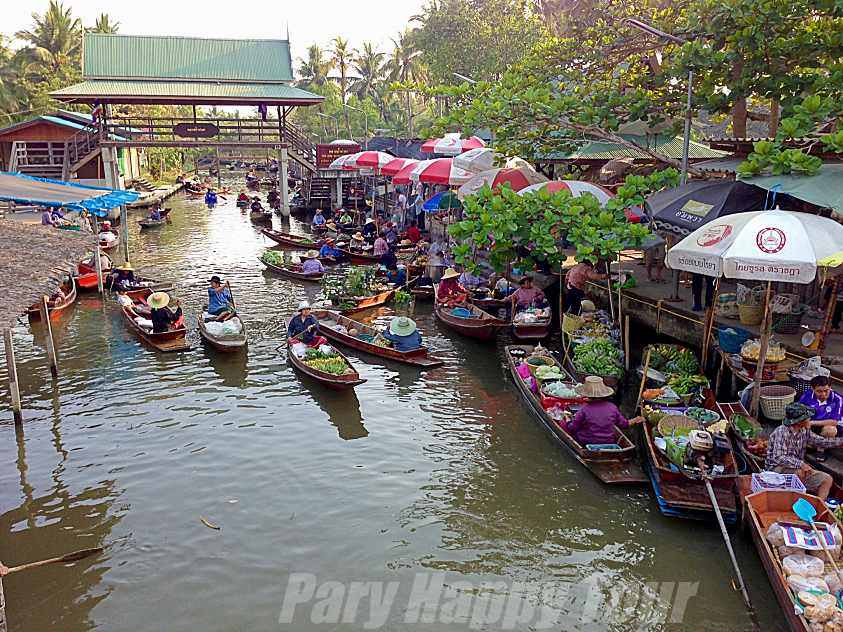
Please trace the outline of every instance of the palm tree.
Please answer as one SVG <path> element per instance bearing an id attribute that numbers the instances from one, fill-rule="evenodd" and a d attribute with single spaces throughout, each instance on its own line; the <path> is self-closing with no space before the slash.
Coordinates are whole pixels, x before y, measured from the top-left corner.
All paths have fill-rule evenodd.
<path id="1" fill-rule="evenodd" d="M 71 9 L 65 9 L 61 3 L 55 0 L 50 0 L 48 10 L 42 15 L 32 13 L 34 24 L 31 30 L 20 30 L 14 36 L 29 43 L 28 50 L 33 60 L 44 66 L 47 71 L 56 72 L 61 71 L 64 65 L 77 63 L 80 56 L 82 27 L 80 19 L 72 17 Z"/>
<path id="2" fill-rule="evenodd" d="M 333 47 L 331 51 L 333 67 L 340 73 L 339 81 L 340 87 L 340 95 L 343 106 L 346 131 L 349 136 L 351 135 L 348 110 L 344 107 L 348 92 L 348 70 L 354 55 L 354 51 L 349 48 L 348 41 L 338 36 L 332 40 Z"/>
<path id="3" fill-rule="evenodd" d="M 323 51 L 317 44 L 313 44 L 308 49 L 308 55 L 306 60 L 300 60 L 298 73 L 300 78 L 298 83 L 300 87 L 306 87 L 322 86 L 326 84 L 328 80 L 328 74 L 332 66 L 332 62 L 325 59 L 325 55 Z"/>
<path id="4" fill-rule="evenodd" d="M 399 81 L 405 84 L 421 78 L 421 68 L 417 58 L 421 54 L 412 41 L 412 35 L 410 30 L 406 30 L 393 39 L 394 48 L 389 63 L 390 80 Z M 410 90 L 406 90 L 406 123 L 408 137 L 412 138 L 414 133 L 413 126 L 413 116 Z"/>
<path id="5" fill-rule="evenodd" d="M 86 29 L 87 32 L 110 34 L 116 34 L 118 31 L 120 26 L 120 22 L 111 22 L 108 13 L 102 13 L 97 19 L 94 27 Z"/>
<path id="6" fill-rule="evenodd" d="M 385 70 L 385 53 L 376 50 L 372 43 L 366 42 L 354 60 L 353 67 L 358 76 L 350 90 L 361 100 L 369 96 L 378 97 L 377 86 L 384 80 Z"/>

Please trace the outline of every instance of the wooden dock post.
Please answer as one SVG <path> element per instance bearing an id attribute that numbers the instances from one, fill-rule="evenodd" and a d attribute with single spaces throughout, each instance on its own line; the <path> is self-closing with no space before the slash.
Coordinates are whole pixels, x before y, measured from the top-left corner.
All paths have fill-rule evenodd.
<path id="1" fill-rule="evenodd" d="M 11 329 L 4 329 L 5 354 L 7 366 L 10 391 L 14 420 L 16 424 L 21 424 L 23 419 L 22 414 L 21 401 L 13 343 Z"/>
<path id="2" fill-rule="evenodd" d="M 281 201 L 281 216 L 285 218 L 290 218 L 290 211 L 288 180 L 288 151 L 286 147 L 281 147 L 278 152 L 278 177 Z"/>
<path id="3" fill-rule="evenodd" d="M 95 253 L 95 271 L 97 275 L 97 284 L 98 292 L 102 295 L 104 291 L 102 276 L 103 271 L 102 269 L 101 254 L 101 250 L 98 244 Z"/>
<path id="4" fill-rule="evenodd" d="M 0 632 L 8 632 L 5 610 L 5 599 L 2 582 L 2 578 L 0 578 Z"/>
<path id="5" fill-rule="evenodd" d="M 623 318 L 623 339 L 625 359 L 625 368 L 627 372 L 629 371 L 631 366 L 630 353 L 630 341 L 629 337 L 630 333 L 630 317 L 627 313 Z"/>
<path id="6" fill-rule="evenodd" d="M 51 373 L 54 378 L 58 378 L 58 369 L 55 349 L 48 305 L 48 296 L 43 295 L 40 304 L 40 309 L 41 317 L 46 329 L 47 339 L 47 352 Z"/>

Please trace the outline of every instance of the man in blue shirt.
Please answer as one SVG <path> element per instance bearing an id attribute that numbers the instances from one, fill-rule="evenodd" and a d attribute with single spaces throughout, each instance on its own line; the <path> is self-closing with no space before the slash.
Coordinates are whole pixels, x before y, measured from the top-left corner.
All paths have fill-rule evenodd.
<path id="1" fill-rule="evenodd" d="M 328 238 L 325 242 L 320 249 L 319 253 L 319 257 L 329 257 L 338 258 L 342 257 L 342 252 L 335 246 L 335 242 L 332 238 Z"/>
<path id="2" fill-rule="evenodd" d="M 422 339 L 415 322 L 407 317 L 394 317 L 390 322 L 389 328 L 381 334 L 384 338 L 392 343 L 392 348 L 397 351 L 402 352 L 412 351 L 422 347 Z"/>
<path id="3" fill-rule="evenodd" d="M 840 427 L 843 422 L 843 396 L 831 389 L 829 377 L 817 376 L 811 380 L 811 390 L 804 392 L 798 402 L 810 408 L 815 412 L 811 421 L 812 428 L 819 431 L 824 438 L 833 438 L 843 433 Z M 825 450 L 818 450 L 817 458 L 820 462 L 825 460 Z"/>
<path id="4" fill-rule="evenodd" d="M 209 280 L 210 286 L 208 289 L 208 311 L 211 315 L 216 317 L 215 320 L 222 322 L 232 318 L 235 314 L 235 306 L 228 282 L 224 287 L 219 276 L 215 275 Z"/>
<path id="5" fill-rule="evenodd" d="M 216 193 L 213 188 L 209 188 L 205 196 L 205 204 L 209 210 L 213 210 L 218 202 L 218 198 Z"/>

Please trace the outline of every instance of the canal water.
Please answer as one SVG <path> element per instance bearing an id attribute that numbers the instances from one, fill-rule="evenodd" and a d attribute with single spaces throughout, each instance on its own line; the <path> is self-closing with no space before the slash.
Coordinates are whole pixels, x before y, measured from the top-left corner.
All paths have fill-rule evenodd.
<path id="1" fill-rule="evenodd" d="M 316 299 L 320 290 L 263 273 L 258 257 L 269 243 L 233 204 L 233 199 L 209 213 L 197 200 L 172 198 L 172 225 L 142 235 L 131 221 L 132 264 L 154 275 L 173 280 L 193 328 L 211 273 L 229 279 L 249 334 L 248 355 L 225 357 L 204 346 L 194 330 L 192 351 L 164 356 L 141 346 L 125 327 L 112 299 L 87 294 L 54 326 L 60 357 L 60 378 L 51 382 L 41 330 L 22 324 L 14 330 L 25 415 L 22 432 L 12 423 L 3 365 L 0 422 L 0 557 L 8 566 L 94 546 L 107 546 L 104 553 L 71 567 L 51 566 L 4 578 L 9 629 L 18 632 L 150 632 L 318 630 L 441 630 L 745 630 L 751 627 L 739 594 L 732 589 L 732 570 L 717 527 L 660 516 L 649 487 L 609 490 L 548 439 L 528 414 L 503 367 L 502 347 L 463 339 L 434 322 L 430 305 L 418 304 L 413 312 L 427 343 L 446 363 L 426 373 L 349 353 L 366 382 L 353 393 L 334 394 L 304 381 L 285 364 L 283 323 L 301 299 Z M 782 617 L 748 536 L 734 531 L 733 539 L 763 630 L 783 630 Z M 381 609 L 370 609 L 369 596 L 357 602 L 354 594 L 374 588 L 396 596 Z M 305 229 L 293 218 L 292 231 Z"/>

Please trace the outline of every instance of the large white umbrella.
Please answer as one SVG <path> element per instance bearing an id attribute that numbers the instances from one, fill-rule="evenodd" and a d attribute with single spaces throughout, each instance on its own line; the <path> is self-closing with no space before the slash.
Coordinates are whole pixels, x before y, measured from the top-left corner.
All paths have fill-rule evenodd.
<path id="1" fill-rule="evenodd" d="M 447 133 L 442 138 L 426 140 L 421 147 L 421 152 L 437 154 L 449 156 L 455 156 L 473 149 L 485 146 L 485 142 L 481 139 L 475 136 L 465 139 L 461 138 L 459 133 Z"/>
<path id="2" fill-rule="evenodd" d="M 494 168 L 497 155 L 494 149 L 487 147 L 477 147 L 454 157 L 453 164 L 462 169 L 478 173 L 489 170 Z"/>
<path id="3" fill-rule="evenodd" d="M 344 170 L 348 171 L 357 169 L 357 167 L 354 163 L 359 153 L 353 153 L 340 156 L 333 160 L 327 169 L 336 170 Z"/>
<path id="4" fill-rule="evenodd" d="M 461 199 L 477 193 L 486 185 L 495 190 L 508 183 L 513 191 L 518 191 L 537 183 L 547 182 L 547 178 L 531 168 L 502 168 L 492 169 L 475 174 L 470 180 L 461 186 L 457 195 Z M 453 164 L 457 164 L 456 157 Z"/>

